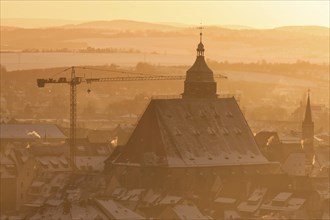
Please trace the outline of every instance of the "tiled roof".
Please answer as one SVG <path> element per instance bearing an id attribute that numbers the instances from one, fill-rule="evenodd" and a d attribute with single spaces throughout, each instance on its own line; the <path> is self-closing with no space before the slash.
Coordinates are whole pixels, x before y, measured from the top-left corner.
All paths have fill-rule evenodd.
<path id="1" fill-rule="evenodd" d="M 125 163 L 179 167 L 240 165 L 269 164 L 269 162 L 262 154 L 259 150 L 252 133 L 247 123 L 234 98 L 222 98 L 220 99 L 180 99 L 152 100 L 139 122 L 127 144 L 122 150 L 120 156 L 113 162 L 122 164 Z"/>
<path id="2" fill-rule="evenodd" d="M 3 139 L 38 139 L 42 138 L 53 139 L 65 139 L 67 138 L 55 124 L 0 124 L 0 138 Z"/>

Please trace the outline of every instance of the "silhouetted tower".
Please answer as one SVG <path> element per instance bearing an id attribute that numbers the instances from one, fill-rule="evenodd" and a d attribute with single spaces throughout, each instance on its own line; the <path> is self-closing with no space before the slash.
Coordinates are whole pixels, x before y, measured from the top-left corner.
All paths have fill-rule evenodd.
<path id="1" fill-rule="evenodd" d="M 313 143 L 314 137 L 314 123 L 312 120 L 312 115 L 310 101 L 310 95 L 308 90 L 308 92 L 307 103 L 305 113 L 305 115 L 304 119 L 302 123 L 302 137 L 304 150 L 306 154 L 308 160 L 311 162 L 312 159 L 314 154 L 314 147 Z"/>
<path id="2" fill-rule="evenodd" d="M 202 42 L 202 32 L 200 32 L 200 42 L 197 48 L 197 56 L 195 62 L 192 66 L 186 73 L 186 78 L 184 84 L 184 89 L 183 98 L 215 98 L 218 96 L 216 95 L 217 89 L 217 85 L 214 79 L 212 70 L 208 67 L 205 61 L 204 56 L 204 50 L 205 52 L 204 46 Z"/>

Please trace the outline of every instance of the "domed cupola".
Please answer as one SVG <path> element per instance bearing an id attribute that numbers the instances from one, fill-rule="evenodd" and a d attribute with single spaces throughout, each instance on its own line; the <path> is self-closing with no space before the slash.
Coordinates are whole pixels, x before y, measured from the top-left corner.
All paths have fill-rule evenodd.
<path id="1" fill-rule="evenodd" d="M 205 61 L 204 56 L 204 50 L 205 52 L 204 46 L 202 42 L 202 33 L 200 33 L 200 42 L 197 48 L 197 56 L 195 62 L 192 66 L 186 73 L 186 79 L 184 83 L 184 89 L 183 98 L 213 98 L 217 97 L 216 93 L 217 85 L 214 79 L 212 70 L 208 67 Z"/>

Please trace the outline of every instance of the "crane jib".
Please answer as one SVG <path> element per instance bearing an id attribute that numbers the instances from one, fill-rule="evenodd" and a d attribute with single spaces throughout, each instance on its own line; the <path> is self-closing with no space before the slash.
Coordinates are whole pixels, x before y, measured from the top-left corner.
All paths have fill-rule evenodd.
<path id="1" fill-rule="evenodd" d="M 68 79 L 64 77 L 57 79 L 50 78 L 46 79 L 37 79 L 37 83 L 38 87 L 45 87 L 45 84 L 54 83 L 58 83 L 79 84 L 83 82 L 89 83 L 98 82 L 119 81 L 138 81 L 159 80 L 184 80 L 186 76 L 167 76 L 162 75 L 158 76 L 148 76 L 128 77 L 119 77 L 99 78 L 93 78 L 75 77 L 71 79 Z M 226 76 L 222 75 L 214 75 L 214 78 L 227 78 Z"/>
<path id="2" fill-rule="evenodd" d="M 186 77 L 183 75 L 178 76 L 172 75 L 148 75 L 132 77 L 131 76 L 123 77 L 94 78 L 76 77 L 74 67 L 69 68 L 63 71 L 70 69 L 72 70 L 71 74 L 71 78 L 62 77 L 57 79 L 49 78 L 37 79 L 37 83 L 38 87 L 45 87 L 45 84 L 53 83 L 56 84 L 61 83 L 65 83 L 70 85 L 70 143 L 70 163 L 74 171 L 75 169 L 75 162 L 76 128 L 76 119 L 77 115 L 76 107 L 77 103 L 76 96 L 76 86 L 81 83 L 105 82 L 126 81 L 131 81 L 166 80 L 184 80 Z M 219 74 L 215 75 L 214 74 L 214 78 L 227 78 L 226 76 Z"/>

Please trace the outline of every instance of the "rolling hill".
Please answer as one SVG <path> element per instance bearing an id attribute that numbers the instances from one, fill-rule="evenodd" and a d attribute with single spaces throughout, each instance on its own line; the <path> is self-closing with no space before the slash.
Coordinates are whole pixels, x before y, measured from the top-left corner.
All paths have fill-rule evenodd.
<path id="1" fill-rule="evenodd" d="M 1 51 L 32 49 L 57 49 L 61 48 L 78 49 L 90 47 L 97 48 L 116 48 L 137 50 L 147 54 L 150 53 L 180 55 L 185 56 L 194 54 L 196 45 L 199 40 L 199 31 L 194 27 L 151 23 L 125 20 L 113 20 L 111 21 L 97 21 L 53 27 L 35 28 L 1 27 Z M 325 27 L 311 26 L 282 27 L 271 29 L 249 29 L 249 28 L 233 26 L 229 28 L 214 26 L 208 26 L 203 30 L 204 34 L 203 37 L 207 52 L 207 57 L 214 60 L 226 60 L 234 62 L 247 62 L 265 60 L 272 62 L 294 62 L 297 60 L 303 60 L 320 63 L 329 62 L 329 33 L 330 29 Z"/>

